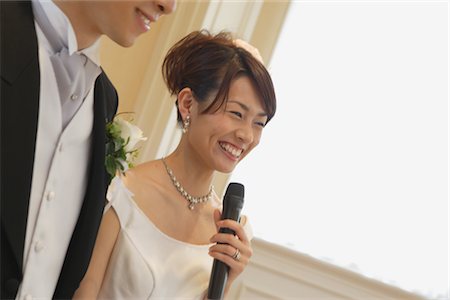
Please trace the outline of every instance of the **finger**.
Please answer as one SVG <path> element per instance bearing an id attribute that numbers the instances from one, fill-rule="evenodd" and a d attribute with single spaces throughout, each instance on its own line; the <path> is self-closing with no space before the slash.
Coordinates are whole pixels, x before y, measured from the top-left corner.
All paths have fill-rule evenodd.
<path id="1" fill-rule="evenodd" d="M 227 244 L 231 246 L 236 249 L 240 249 L 242 253 L 243 252 L 247 253 L 246 249 L 250 248 L 249 245 L 246 245 L 242 243 L 239 239 L 234 236 L 230 234 L 218 233 L 212 237 L 210 241 L 213 243 L 223 244 Z"/>
<path id="2" fill-rule="evenodd" d="M 221 228 L 228 228 L 234 231 L 235 233 L 238 237 L 243 243 L 248 244 L 250 243 L 247 235 L 242 225 L 239 223 L 233 220 L 225 219 L 227 220 L 221 220 L 217 222 L 216 221 L 216 226 L 218 226 Z"/>
<path id="3" fill-rule="evenodd" d="M 211 243 L 216 243 L 229 244 L 233 246 L 235 246 L 242 243 L 237 237 L 231 234 L 225 233 L 217 233 L 213 235 L 210 240 Z"/>
<path id="4" fill-rule="evenodd" d="M 246 245 L 234 237 L 229 235 L 225 234 L 218 237 L 217 238 L 219 241 L 214 245 L 210 247 L 210 251 L 221 252 L 232 257 L 236 254 L 236 249 L 239 249 L 240 255 L 241 253 L 241 258 L 245 256 L 245 261 L 249 261 L 253 254 L 253 250 L 250 245 Z"/>
<path id="5" fill-rule="evenodd" d="M 221 261 L 229 266 L 230 268 L 239 273 L 243 271 L 246 265 L 247 264 L 243 263 L 242 259 L 239 261 L 237 261 L 230 256 L 226 254 L 219 252 L 218 252 L 213 251 L 209 252 L 209 255 L 218 260 Z"/>
<path id="6" fill-rule="evenodd" d="M 236 248 L 228 244 L 216 244 L 212 246 L 209 249 L 210 252 L 219 252 L 228 255 L 232 257 L 236 254 L 238 248 Z M 238 252 L 241 252 L 241 257 L 242 259 L 243 255 L 241 251 Z"/>

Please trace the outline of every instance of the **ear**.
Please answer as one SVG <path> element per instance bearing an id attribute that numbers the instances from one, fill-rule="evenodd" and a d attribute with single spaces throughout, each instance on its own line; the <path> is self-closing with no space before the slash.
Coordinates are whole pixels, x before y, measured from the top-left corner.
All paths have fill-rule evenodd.
<path id="1" fill-rule="evenodd" d="M 194 101 L 195 101 L 192 94 L 192 90 L 190 88 L 186 87 L 181 90 L 178 94 L 178 109 L 183 119 L 183 121 L 186 117 L 186 116 L 191 114 L 191 109 Z"/>

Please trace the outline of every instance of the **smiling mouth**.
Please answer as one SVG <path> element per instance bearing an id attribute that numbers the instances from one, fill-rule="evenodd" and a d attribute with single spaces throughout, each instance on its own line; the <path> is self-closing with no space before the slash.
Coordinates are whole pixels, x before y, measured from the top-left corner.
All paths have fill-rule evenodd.
<path id="1" fill-rule="evenodd" d="M 224 150 L 231 155 L 236 158 L 239 158 L 242 153 L 243 153 L 243 149 L 240 149 L 235 147 L 230 144 L 222 142 L 219 142 L 220 147 Z"/>
<path id="2" fill-rule="evenodd" d="M 138 9 L 137 11 L 147 30 L 151 29 L 150 28 L 151 21 L 149 17 L 146 16 L 148 15 L 145 15 L 142 11 Z"/>

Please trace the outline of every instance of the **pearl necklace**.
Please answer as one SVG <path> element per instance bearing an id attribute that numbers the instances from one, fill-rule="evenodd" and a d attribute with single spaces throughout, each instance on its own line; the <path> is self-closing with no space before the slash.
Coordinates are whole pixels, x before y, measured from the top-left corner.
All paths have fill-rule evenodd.
<path id="1" fill-rule="evenodd" d="M 193 211 L 195 205 L 199 203 L 203 203 L 206 202 L 212 198 L 213 191 L 213 187 L 211 184 L 209 192 L 205 195 L 204 196 L 196 197 L 192 196 L 188 193 L 186 191 L 179 182 L 174 175 L 173 172 L 168 166 L 164 158 L 161 158 L 162 161 L 171 180 L 173 184 L 179 192 L 189 203 L 188 208 Z"/>

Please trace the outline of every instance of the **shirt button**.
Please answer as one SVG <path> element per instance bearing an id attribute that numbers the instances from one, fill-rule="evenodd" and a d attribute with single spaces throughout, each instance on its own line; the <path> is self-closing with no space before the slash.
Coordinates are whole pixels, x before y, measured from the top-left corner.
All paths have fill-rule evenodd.
<path id="1" fill-rule="evenodd" d="M 28 295 L 25 295 L 24 300 L 32 300 L 32 296 L 30 294 L 26 294 Z"/>
<path id="2" fill-rule="evenodd" d="M 40 252 L 44 247 L 43 243 L 39 241 L 38 240 L 35 244 L 35 247 L 34 248 L 36 252 Z"/>
<path id="3" fill-rule="evenodd" d="M 49 201 L 53 200 L 55 196 L 55 193 L 53 191 L 49 191 L 47 194 L 46 200 L 47 199 Z"/>
<path id="4" fill-rule="evenodd" d="M 78 99 L 78 95 L 76 94 L 72 94 L 70 98 L 70 99 L 74 101 Z"/>

